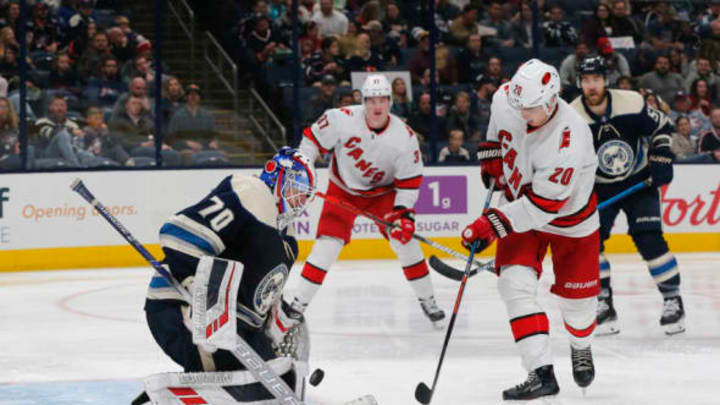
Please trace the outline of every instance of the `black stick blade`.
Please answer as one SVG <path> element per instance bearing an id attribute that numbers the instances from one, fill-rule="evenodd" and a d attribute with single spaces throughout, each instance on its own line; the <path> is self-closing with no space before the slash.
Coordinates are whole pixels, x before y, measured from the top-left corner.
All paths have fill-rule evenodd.
<path id="1" fill-rule="evenodd" d="M 415 392 L 415 397 L 417 401 L 425 405 L 427 405 L 430 403 L 432 396 L 432 391 L 425 383 L 421 382 L 417 385 Z"/>
<path id="2" fill-rule="evenodd" d="M 433 254 L 428 261 L 428 262 L 433 269 L 440 274 L 446 277 L 456 281 L 461 281 L 464 274 L 464 271 L 454 268 L 450 266 L 435 256 Z M 469 273 L 469 277 L 476 275 L 478 271 L 477 267 Z"/>

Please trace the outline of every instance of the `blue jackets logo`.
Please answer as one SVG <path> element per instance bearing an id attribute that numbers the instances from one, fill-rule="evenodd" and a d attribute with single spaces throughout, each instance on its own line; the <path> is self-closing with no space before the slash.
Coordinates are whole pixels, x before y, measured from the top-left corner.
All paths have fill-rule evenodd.
<path id="1" fill-rule="evenodd" d="M 612 141 L 605 142 L 599 149 L 597 153 L 599 164 L 599 169 L 605 174 L 611 176 L 619 176 L 625 174 L 631 169 L 635 156 L 632 148 L 629 144 L 622 140 L 610 140 Z"/>

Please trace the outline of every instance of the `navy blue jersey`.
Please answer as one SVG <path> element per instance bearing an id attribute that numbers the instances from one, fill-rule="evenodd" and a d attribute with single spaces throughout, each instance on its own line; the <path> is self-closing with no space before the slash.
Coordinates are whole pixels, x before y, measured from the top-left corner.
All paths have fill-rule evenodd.
<path id="1" fill-rule="evenodd" d="M 610 185 L 622 189 L 649 178 L 648 161 L 648 153 L 659 148 L 670 148 L 672 133 L 674 129 L 671 122 L 664 113 L 647 105 L 642 96 L 638 92 L 624 90 L 608 89 L 608 103 L 606 112 L 601 116 L 594 114 L 587 106 L 582 96 L 575 99 L 571 104 L 587 122 L 592 131 L 599 164 L 596 175 L 596 184 L 601 185 Z"/>
<path id="2" fill-rule="evenodd" d="M 244 266 L 238 297 L 238 317 L 250 326 L 261 327 L 273 303 L 280 295 L 298 251 L 296 240 L 275 228 L 277 212 L 272 195 L 268 187 L 258 178 L 235 175 L 227 177 L 201 201 L 179 212 L 163 225 L 160 231 L 160 240 L 165 256 L 163 263 L 168 266 L 171 273 L 182 284 L 188 286 L 189 277 L 194 276 L 200 256 L 208 255 L 241 262 Z M 151 283 L 148 295 L 148 299 L 177 299 L 162 278 L 155 277 Z"/>

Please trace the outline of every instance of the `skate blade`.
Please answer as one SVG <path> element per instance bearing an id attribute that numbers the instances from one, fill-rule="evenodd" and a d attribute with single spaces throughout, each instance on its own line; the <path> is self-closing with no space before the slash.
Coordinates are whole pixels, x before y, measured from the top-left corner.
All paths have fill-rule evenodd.
<path id="1" fill-rule="evenodd" d="M 676 335 L 682 333 L 686 331 L 684 324 L 684 319 L 682 319 L 677 322 L 672 324 L 664 325 L 665 333 L 666 335 L 671 336 Z"/>
<path id="2" fill-rule="evenodd" d="M 617 321 L 610 321 L 597 326 L 594 332 L 595 336 L 609 336 L 618 334 L 620 332 L 619 325 L 617 325 Z"/>

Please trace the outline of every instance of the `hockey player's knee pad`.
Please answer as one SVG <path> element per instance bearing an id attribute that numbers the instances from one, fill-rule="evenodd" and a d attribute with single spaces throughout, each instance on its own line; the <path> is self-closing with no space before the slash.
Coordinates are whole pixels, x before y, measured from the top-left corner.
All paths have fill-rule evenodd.
<path id="1" fill-rule="evenodd" d="M 316 240 L 312 250 L 307 260 L 309 262 L 316 266 L 327 270 L 337 259 L 341 250 L 344 246 L 343 240 L 334 237 L 326 236 L 321 236 Z"/>
<path id="2" fill-rule="evenodd" d="M 531 299 L 534 301 L 538 283 L 537 275 L 534 269 L 526 266 L 516 265 L 502 266 L 498 280 L 498 290 L 500 295 L 504 302 L 508 303 L 514 301 L 526 299 Z"/>
<path id="3" fill-rule="evenodd" d="M 403 244 L 396 240 L 390 239 L 390 246 L 397 255 L 401 265 L 405 266 L 417 263 L 425 257 L 418 241 L 413 239 L 407 243 Z"/>
<path id="4" fill-rule="evenodd" d="M 559 307 L 560 307 L 564 322 L 577 329 L 584 328 L 593 323 L 596 317 L 597 307 L 598 304 L 597 297 L 592 297 L 576 299 L 571 299 L 559 297 Z"/>
<path id="5" fill-rule="evenodd" d="M 631 234 L 631 236 L 637 248 L 644 260 L 648 261 L 656 258 L 668 252 L 669 250 L 667 243 L 665 240 L 661 231 L 648 231 L 646 232 L 639 232 Z"/>

